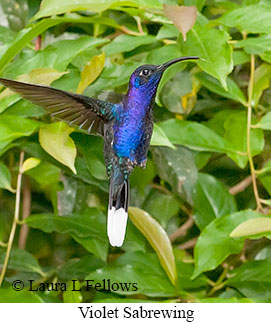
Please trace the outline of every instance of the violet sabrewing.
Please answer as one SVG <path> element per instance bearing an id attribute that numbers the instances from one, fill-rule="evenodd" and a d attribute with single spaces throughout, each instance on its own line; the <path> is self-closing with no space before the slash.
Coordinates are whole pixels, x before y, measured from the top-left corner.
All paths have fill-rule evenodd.
<path id="1" fill-rule="evenodd" d="M 128 213 L 129 193 L 129 177 L 135 166 L 145 167 L 147 159 L 147 154 L 153 130 L 153 106 L 157 89 L 164 71 L 170 66 L 181 61 L 199 59 L 199 57 L 191 56 L 177 58 L 160 65 L 144 65 L 137 68 L 130 77 L 128 91 L 123 97 L 120 103 L 113 103 L 68 92 L 49 87 L 0 78 L 0 82 L 33 103 L 44 107 L 52 117 L 63 120 L 88 132 L 103 136 L 104 140 L 104 157 L 108 175 L 110 180 L 107 229 L 110 245 L 118 247 L 122 246 L 125 236 Z"/>

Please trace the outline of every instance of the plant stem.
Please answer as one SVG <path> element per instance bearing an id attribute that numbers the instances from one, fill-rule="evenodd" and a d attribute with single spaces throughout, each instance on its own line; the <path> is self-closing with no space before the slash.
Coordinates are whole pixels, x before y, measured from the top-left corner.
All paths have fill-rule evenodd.
<path id="1" fill-rule="evenodd" d="M 6 254 L 3 266 L 0 277 L 0 288 L 4 279 L 7 268 L 8 263 L 14 238 L 17 224 L 17 220 L 19 219 L 20 201 L 21 184 L 22 178 L 22 173 L 21 171 L 23 163 L 24 157 L 24 153 L 22 150 L 20 154 L 19 167 L 19 171 L 17 179 L 16 198 L 15 206 L 14 217 L 10 234 L 8 242 Z"/>
<path id="2" fill-rule="evenodd" d="M 251 106 L 252 99 L 254 82 L 255 60 L 255 56 L 251 54 L 251 68 L 249 85 L 248 90 L 248 102 L 247 129 L 247 152 L 249 164 L 250 166 L 251 176 L 253 187 L 254 194 L 257 206 L 257 211 L 262 211 L 262 207 L 259 196 L 258 191 L 256 179 L 255 169 L 253 161 L 253 159 L 251 151 L 251 128 L 252 108 L 252 104 Z"/>

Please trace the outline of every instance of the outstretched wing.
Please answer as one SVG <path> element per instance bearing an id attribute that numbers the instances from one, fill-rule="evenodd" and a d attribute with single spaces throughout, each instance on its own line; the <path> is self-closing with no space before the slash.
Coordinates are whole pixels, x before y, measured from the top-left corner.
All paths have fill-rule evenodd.
<path id="1" fill-rule="evenodd" d="M 103 125 L 114 118 L 113 113 L 114 104 L 112 103 L 64 91 L 50 87 L 20 82 L 3 78 L 0 78 L 0 83 L 8 87 L 13 91 L 19 93 L 24 98 L 46 109 L 52 117 L 66 121 L 71 125 L 76 125 L 81 129 L 103 135 Z"/>

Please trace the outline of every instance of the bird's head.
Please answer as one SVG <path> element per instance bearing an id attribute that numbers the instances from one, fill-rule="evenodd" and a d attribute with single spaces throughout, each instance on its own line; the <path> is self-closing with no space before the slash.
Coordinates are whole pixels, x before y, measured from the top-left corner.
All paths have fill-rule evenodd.
<path id="1" fill-rule="evenodd" d="M 136 91 L 138 90 L 141 94 L 146 93 L 151 99 L 155 95 L 158 85 L 163 74 L 166 69 L 170 66 L 181 61 L 199 59 L 199 57 L 193 56 L 189 56 L 187 57 L 182 57 L 171 60 L 163 64 L 159 65 L 143 65 L 137 68 L 133 73 L 130 78 L 129 85 L 129 91 Z"/>

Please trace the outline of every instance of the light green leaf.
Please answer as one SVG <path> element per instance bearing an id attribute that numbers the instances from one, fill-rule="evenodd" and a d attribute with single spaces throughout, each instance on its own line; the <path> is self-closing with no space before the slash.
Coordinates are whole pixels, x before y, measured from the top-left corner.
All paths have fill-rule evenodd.
<path id="1" fill-rule="evenodd" d="M 244 168 L 248 161 L 248 157 L 246 156 L 247 148 L 247 117 L 245 111 L 237 111 L 230 114 L 224 123 L 224 127 L 225 131 L 224 138 L 230 145 L 233 149 L 244 154 L 245 155 L 236 154 L 232 153 L 228 153 L 228 156 L 234 160 L 240 168 Z M 264 146 L 264 137 L 262 129 L 251 129 L 251 152 L 252 156 L 259 154 L 263 150 Z"/>
<path id="2" fill-rule="evenodd" d="M 18 33 L 17 37 L 14 40 L 7 48 L 0 59 L 0 71 L 1 73 L 6 66 L 25 46 L 28 43 L 35 37 L 41 34 L 46 30 L 51 27 L 57 25 L 61 23 L 84 23 L 89 24 L 97 21 L 95 17 L 81 17 L 80 15 L 78 19 L 77 15 L 75 18 L 67 17 L 61 17 L 49 19 L 45 19 L 37 23 L 30 27 L 25 29 Z M 54 57 L 57 61 L 61 61 L 61 57 L 59 55 Z M 69 55 L 68 48 L 66 52 L 61 52 L 61 54 Z M 103 43 L 108 41 L 106 40 L 99 40 Z M 44 67 L 48 66 L 48 62 Z M 28 68 L 28 66 L 24 66 L 24 68 Z M 69 40 L 68 43 L 69 43 L 73 40 Z M 90 38 L 89 36 L 84 38 Z M 52 64 L 53 62 L 48 61 Z M 39 55 L 38 53 L 35 54 Z"/>
<path id="3" fill-rule="evenodd" d="M 271 6 L 266 4 L 257 4 L 253 5 L 247 6 L 230 11 L 225 14 L 217 20 L 220 23 L 225 25 L 229 27 L 236 27 L 240 30 L 255 34 L 260 33 L 271 33 Z"/>
<path id="4" fill-rule="evenodd" d="M 143 36 L 137 36 L 125 35 L 125 34 L 117 37 L 111 42 L 103 47 L 103 52 L 107 55 L 105 56 L 110 56 L 118 53 L 131 51 L 132 50 L 140 46 L 150 44 L 156 41 L 155 37 L 151 35 Z"/>
<path id="5" fill-rule="evenodd" d="M 226 81 L 227 85 L 227 92 L 216 79 L 210 75 L 206 73 L 201 72 L 196 74 L 196 78 L 200 81 L 202 85 L 211 91 L 219 95 L 233 100 L 239 102 L 243 105 L 245 106 L 246 104 L 246 98 L 245 96 L 238 86 L 231 78 L 227 77 Z"/>
<path id="6" fill-rule="evenodd" d="M 59 2 L 56 0 L 43 0 L 41 6 L 40 11 L 35 15 L 33 19 L 37 20 L 38 19 L 49 16 L 56 15 L 72 11 L 86 10 L 90 11 L 99 12 L 105 11 L 106 9 L 113 8 L 117 8 L 122 6 L 122 5 L 134 7 L 150 8 L 155 9 L 153 8 L 161 9 L 162 5 L 160 1 L 156 0 L 132 0 L 128 1 L 116 0 L 102 0 L 104 1 L 96 0 L 83 0 L 79 2 L 72 0 L 66 0 L 63 2 Z"/>
<path id="7" fill-rule="evenodd" d="M 26 289 L 25 289 L 21 291 L 16 291 L 10 286 L 7 288 L 1 288 L 0 291 L 0 303 L 25 303 L 27 299 L 27 303 L 44 303 L 44 302 L 41 297 L 37 294 L 33 292 L 31 292 Z"/>
<path id="8" fill-rule="evenodd" d="M 271 218 L 269 217 L 258 217 L 260 218 L 252 219 L 248 220 L 240 224 L 232 231 L 230 235 L 232 238 L 245 237 L 258 234 L 271 232 Z"/>
<path id="9" fill-rule="evenodd" d="M 271 39 L 270 35 L 260 35 L 262 36 L 255 37 L 251 37 L 244 40 L 238 41 L 238 42 L 234 44 L 234 48 L 242 48 L 244 49 L 246 53 L 254 55 L 258 54 L 259 55 L 271 52 Z"/>
<path id="10" fill-rule="evenodd" d="M 207 127 L 201 124 L 195 122 L 173 119 L 171 119 L 157 124 L 163 130 L 169 139 L 173 144 L 177 144 L 186 146 L 194 150 L 199 151 L 212 151 L 216 152 L 225 153 L 235 151 L 230 148 L 228 144 L 223 138 Z"/>
<path id="11" fill-rule="evenodd" d="M 32 157 L 31 157 L 27 159 L 26 159 L 23 164 L 21 171 L 23 173 L 39 165 L 41 161 L 40 159 Z"/>
<path id="12" fill-rule="evenodd" d="M 232 195 L 228 191 L 224 185 L 214 177 L 208 174 L 204 174 L 200 173 L 198 179 L 196 187 L 196 192 L 194 198 L 194 206 L 196 210 L 194 215 L 196 223 L 201 230 L 213 220 L 220 217 L 224 215 L 230 214 L 237 211 L 236 203 Z"/>
<path id="13" fill-rule="evenodd" d="M 156 124 L 154 124 L 153 132 L 151 140 L 151 145 L 154 146 L 165 146 L 169 147 L 173 149 L 176 149 L 176 147 L 171 143 L 166 135 L 162 129 Z"/>
<path id="14" fill-rule="evenodd" d="M 95 81 L 98 76 L 99 76 L 103 69 L 105 61 L 105 56 L 103 52 L 102 54 L 94 56 L 88 64 L 86 65 L 81 73 L 81 79 L 76 92 L 79 93 L 83 93 L 83 92 L 87 86 L 88 86 Z"/>
<path id="15" fill-rule="evenodd" d="M 66 123 L 62 122 L 59 122 L 51 124 L 41 128 L 39 132 L 39 140 L 41 145 L 44 150 L 61 163 L 69 167 L 76 175 L 76 170 L 74 165 L 76 154 L 76 149 L 75 145 L 73 141 L 69 136 L 70 133 L 73 132 L 73 128 L 69 127 Z"/>
<path id="16" fill-rule="evenodd" d="M 271 130 L 271 112 L 267 112 L 267 114 L 255 125 L 258 129 L 259 128 L 266 130 Z"/>
<path id="17" fill-rule="evenodd" d="M 198 56 L 206 61 L 198 60 L 197 63 L 204 71 L 216 78 L 220 81 L 223 87 L 227 90 L 227 84 L 226 80 L 227 76 L 231 72 L 233 68 L 232 53 L 232 48 L 228 45 L 229 35 L 224 31 L 219 30 L 215 29 L 212 29 L 205 25 L 203 26 L 196 25 L 187 35 L 187 41 L 185 42 L 179 38 L 179 41 L 182 54 L 186 56 Z"/>
<path id="18" fill-rule="evenodd" d="M 268 88 L 269 88 L 271 75 L 271 65 L 266 64 L 264 63 L 257 67 L 255 71 L 254 77 L 254 81 L 252 97 L 252 101 L 251 103 L 253 107 L 257 107 L 260 99 L 264 90 Z"/>
<path id="19" fill-rule="evenodd" d="M 6 165 L 1 162 L 0 163 L 0 188 L 9 190 L 10 192 L 15 193 L 16 191 L 16 190 L 12 188 L 11 183 L 11 175 L 9 170 L 6 166 Z"/>
<path id="20" fill-rule="evenodd" d="M 48 86 L 54 81 L 61 77 L 62 76 L 68 72 L 59 72 L 56 70 L 52 68 L 39 68 L 33 70 L 28 74 L 23 74 L 18 77 L 18 81 L 29 83 L 37 84 L 41 85 Z M 4 99 L 4 98 L 13 94 L 14 94 L 14 92 L 7 88 L 0 94 L 0 100 Z"/>
<path id="21" fill-rule="evenodd" d="M 79 281 L 77 280 L 72 280 L 74 281 L 70 281 L 67 285 L 67 290 L 63 292 L 63 297 L 64 303 L 81 303 L 83 299 L 82 295 L 80 291 L 81 285 Z"/>
<path id="22" fill-rule="evenodd" d="M 262 214 L 249 210 L 245 210 L 243 211 L 223 216 L 214 220 L 203 230 L 198 239 L 194 250 L 195 264 L 195 270 L 192 278 L 196 277 L 203 272 L 213 270 L 225 260 L 229 255 L 238 253 L 242 250 L 244 243 L 244 239 L 234 239 L 229 236 L 232 230 L 241 223 L 247 220 L 260 217 Z"/>
<path id="23" fill-rule="evenodd" d="M 2 115 L 0 115 L 0 149 L 2 149 L 8 145 L 10 143 L 16 139 L 24 136 L 28 136 L 32 134 L 40 125 L 40 123 L 36 121 L 16 116 Z"/>
<path id="24" fill-rule="evenodd" d="M 171 243 L 166 233 L 159 223 L 146 212 L 138 208 L 130 207 L 129 210 L 129 216 L 133 223 L 141 232 L 146 238 L 157 253 L 159 260 L 167 275 L 174 286 L 177 286 L 178 280 L 176 268 L 175 260 Z"/>

